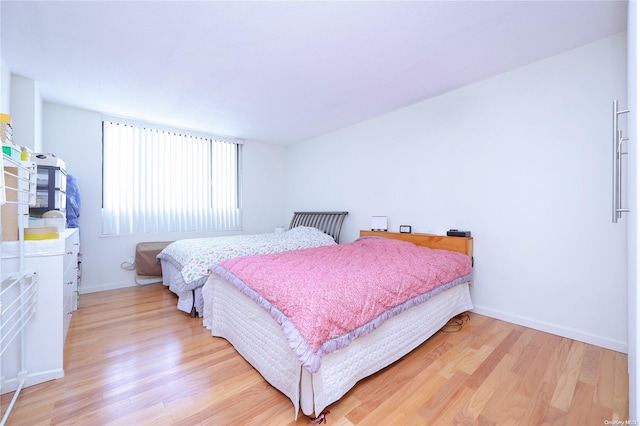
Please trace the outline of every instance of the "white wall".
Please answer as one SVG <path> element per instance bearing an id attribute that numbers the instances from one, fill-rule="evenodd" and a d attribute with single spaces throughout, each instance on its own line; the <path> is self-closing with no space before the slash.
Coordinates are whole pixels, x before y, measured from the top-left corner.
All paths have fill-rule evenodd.
<path id="1" fill-rule="evenodd" d="M 414 232 L 444 233 L 451 228 L 470 230 L 475 238 L 475 281 L 472 294 L 476 312 L 621 351 L 627 350 L 626 224 L 611 224 L 611 109 L 614 98 L 626 103 L 626 34 L 620 34 L 336 132 L 293 146 L 289 153 L 288 202 L 304 209 L 344 209 L 350 212 L 343 229 L 343 242 L 355 240 L 360 229 L 368 229 L 371 215 L 388 215 L 390 230 L 397 231 L 400 224 L 412 225 Z"/>
<path id="2" fill-rule="evenodd" d="M 78 180 L 82 203 L 80 221 L 81 250 L 83 258 L 82 293 L 93 292 L 135 285 L 133 272 L 121 269 L 120 264 L 135 254 L 135 244 L 144 241 L 170 241 L 178 239 L 224 234 L 215 232 L 189 233 L 174 233 L 113 237 L 101 237 L 101 227 L 101 120 L 103 116 L 99 113 L 45 102 L 43 115 L 44 141 L 44 151 L 53 153 L 66 161 L 68 172 Z M 285 147 L 247 141 L 243 146 L 243 227 L 245 232 L 270 232 L 292 214 L 286 210 L 285 195 L 285 166 L 286 152 Z"/>
<path id="3" fill-rule="evenodd" d="M 11 75 L 11 108 L 13 135 L 13 142 L 20 147 L 24 146 L 35 152 L 42 152 L 43 148 L 42 139 L 42 106 L 43 104 L 39 89 L 36 81 L 17 75 Z"/>
<path id="4" fill-rule="evenodd" d="M 13 138 L 13 142 L 19 146 L 25 146 L 37 152 L 41 149 L 42 143 L 42 101 L 39 90 L 35 81 L 20 76 L 12 75 L 10 70 L 5 62 L 0 57 L 0 112 L 11 114 L 12 118 Z"/>
<path id="5" fill-rule="evenodd" d="M 11 82 L 11 73 L 6 63 L 0 57 L 0 113 L 10 113 L 10 104 Z"/>

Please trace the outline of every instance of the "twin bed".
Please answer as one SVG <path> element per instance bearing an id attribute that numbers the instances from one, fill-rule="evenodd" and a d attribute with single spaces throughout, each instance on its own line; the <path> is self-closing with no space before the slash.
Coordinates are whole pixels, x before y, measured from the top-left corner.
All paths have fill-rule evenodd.
<path id="1" fill-rule="evenodd" d="M 203 287 L 203 323 L 215 336 L 225 338 L 271 384 L 291 400 L 296 418 L 300 410 L 306 415 L 314 417 L 340 398 L 360 380 L 398 360 L 434 334 L 453 317 L 472 308 L 468 284 L 472 278 L 472 239 L 414 234 L 381 233 L 362 231 L 361 238 L 351 243 L 229 259 L 211 265 L 209 277 Z"/>

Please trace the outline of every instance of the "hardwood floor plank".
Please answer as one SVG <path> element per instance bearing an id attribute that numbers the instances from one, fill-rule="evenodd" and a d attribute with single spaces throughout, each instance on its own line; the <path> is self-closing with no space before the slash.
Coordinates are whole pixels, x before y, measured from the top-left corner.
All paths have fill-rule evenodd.
<path id="1" fill-rule="evenodd" d="M 466 385 L 476 390 L 486 378 L 501 361 L 512 346 L 518 339 L 522 333 L 521 331 L 511 330 L 504 338 L 499 341 L 492 352 L 474 372 L 469 378 Z M 489 344 L 490 347 L 493 344 Z"/>
<path id="2" fill-rule="evenodd" d="M 421 415 L 425 420 L 425 424 L 434 424 L 437 418 L 443 415 L 441 414 L 448 409 L 464 391 L 466 387 L 464 385 L 467 381 L 469 377 L 466 373 L 461 372 L 457 372 L 454 376 L 445 382 L 433 396 L 432 396 L 418 409 L 417 414 Z"/>
<path id="3" fill-rule="evenodd" d="M 566 361 L 570 353 L 573 341 L 572 339 L 561 338 L 560 342 L 555 345 L 545 343 L 544 346 L 549 346 L 553 352 L 553 357 L 546 370 L 542 380 L 556 385 L 565 368 Z"/>
<path id="4" fill-rule="evenodd" d="M 522 424 L 522 420 L 526 414 L 528 406 L 529 399 L 521 395 L 515 393 L 507 397 L 503 395 L 502 402 L 503 405 L 500 412 L 495 414 L 496 424 L 505 425 L 509 425 Z"/>
<path id="5" fill-rule="evenodd" d="M 614 394 L 613 419 L 623 421 L 629 420 L 629 410 L 628 391 L 629 387 L 628 366 L 628 360 L 627 355 L 617 352 L 613 353 L 615 358 L 614 365 L 615 370 L 614 375 Z"/>
<path id="6" fill-rule="evenodd" d="M 613 410 L 614 383 L 615 377 L 615 353 L 611 351 L 603 350 L 600 359 L 596 383 L 596 390 L 594 394 L 594 403 L 598 404 Z"/>
<path id="7" fill-rule="evenodd" d="M 487 407 L 500 387 L 504 386 L 504 377 L 513 367 L 517 359 L 507 353 L 505 356 L 499 360 L 498 364 L 491 370 L 489 374 L 476 390 L 474 394 L 463 408 L 463 413 L 457 418 L 461 421 L 464 419 L 475 421 L 483 417 L 484 412 Z"/>
<path id="8" fill-rule="evenodd" d="M 457 392 L 456 397 L 451 399 L 450 403 L 440 411 L 438 415 L 431 421 L 426 424 L 443 425 L 450 425 L 455 424 L 458 415 L 469 402 L 475 391 L 465 386 L 461 386 Z"/>
<path id="9" fill-rule="evenodd" d="M 613 411 L 611 408 L 602 406 L 602 405 L 596 403 L 592 403 L 589 409 L 589 416 L 590 422 L 596 423 L 597 422 L 602 425 L 610 424 L 613 417 Z"/>
<path id="10" fill-rule="evenodd" d="M 599 366 L 602 349 L 591 345 L 586 345 L 585 352 L 580 371 L 578 380 L 582 382 L 590 385 L 595 386 L 597 382 L 597 374 Z"/>
<path id="11" fill-rule="evenodd" d="M 364 402 L 363 407 L 369 408 L 366 410 L 360 410 L 361 417 L 349 416 L 350 420 L 357 424 L 370 424 L 374 423 L 382 418 L 386 419 L 404 417 L 409 418 L 413 416 L 419 408 L 447 383 L 448 379 L 442 377 L 437 374 L 437 370 L 433 368 L 429 368 L 421 372 L 410 381 L 400 388 L 387 399 L 379 402 L 377 406 Z M 360 402 L 364 397 L 360 397 Z M 392 413 L 390 417 L 388 413 Z"/>
<path id="12" fill-rule="evenodd" d="M 530 345 L 536 334 L 534 330 L 530 329 L 524 329 L 519 337 L 509 349 L 509 354 L 517 358 L 520 358 Z"/>
<path id="13" fill-rule="evenodd" d="M 529 399 L 529 403 L 527 409 L 523 415 L 520 424 L 525 425 L 540 425 L 544 423 L 548 408 L 556 386 L 548 382 L 539 382 L 536 390 Z"/>
<path id="14" fill-rule="evenodd" d="M 504 322 L 488 320 L 490 321 L 486 321 L 486 326 L 477 328 L 468 345 L 476 348 L 484 345 L 492 347 L 498 346 L 514 329 L 514 325 Z M 472 320 L 469 322 L 475 322 L 474 319 L 478 315 L 472 315 Z M 517 333 L 518 338 L 521 333 Z"/>
<path id="15" fill-rule="evenodd" d="M 515 392 L 522 378 L 518 375 L 510 372 L 517 359 L 507 353 L 493 372 L 490 384 L 495 390 L 492 396 L 487 403 L 482 411 L 482 415 L 487 418 L 497 420 L 503 415 L 506 409 L 510 409 L 518 400 L 518 396 Z"/>
<path id="16" fill-rule="evenodd" d="M 364 386 L 357 386 L 346 394 L 352 394 L 361 401 L 361 408 L 355 412 L 349 414 L 349 419 L 356 424 L 368 418 L 375 418 L 375 412 L 396 394 L 405 402 L 413 402 L 415 398 L 409 398 L 410 395 L 420 395 L 419 401 L 423 401 L 430 396 L 430 391 L 435 392 L 439 387 L 429 388 L 425 391 L 414 388 L 413 384 L 421 385 L 422 383 L 437 379 L 439 367 L 433 363 L 451 350 L 452 346 L 449 342 L 438 343 L 437 339 L 433 342 L 437 344 L 432 350 L 426 347 L 424 351 L 413 352 L 399 361 L 408 364 L 406 369 L 391 369 L 395 364 L 374 375 L 364 379 L 359 383 Z M 447 382 L 443 377 L 441 383 Z M 423 344 L 418 349 L 423 349 Z M 403 398 L 406 394 L 407 398 Z"/>
<path id="17" fill-rule="evenodd" d="M 532 366 L 537 358 L 540 348 L 533 345 L 528 344 L 519 354 L 517 357 L 517 361 L 512 368 L 512 372 L 521 376 L 525 376 L 527 372 Z"/>
<path id="18" fill-rule="evenodd" d="M 573 397 L 580 370 L 586 347 L 585 343 L 574 341 L 573 343 L 563 371 L 558 380 L 558 382 L 551 401 L 552 406 L 562 411 L 568 411 Z"/>
<path id="19" fill-rule="evenodd" d="M 596 419 L 591 417 L 591 407 L 593 404 L 593 399 L 594 387 L 582 381 L 578 380 L 576 386 L 570 406 L 568 416 L 579 424 L 587 425 L 588 424 L 604 424 L 605 419 Z"/>
<path id="20" fill-rule="evenodd" d="M 309 425 L 309 420 L 301 414 L 295 422 L 293 408 L 289 399 L 272 387 L 235 350 L 226 340 L 212 337 L 199 319 L 193 319 L 175 308 L 176 297 L 159 284 L 83 295 L 80 310 L 74 314 L 65 347 L 65 377 L 23 389 L 6 426 L 23 425 L 154 425 Z M 542 425 L 604 424 L 604 420 L 628 420 L 628 383 L 626 355 L 471 313 L 458 332 L 437 334 L 397 362 L 360 382 L 340 400 L 328 407 L 327 425 Z M 0 395 L 0 407 L 5 410 L 13 394 Z"/>
<path id="21" fill-rule="evenodd" d="M 496 389 L 490 386 L 481 386 L 472 394 L 461 409 L 457 412 L 455 417 L 453 420 L 453 424 L 468 425 L 477 423 L 481 417 L 482 412 L 495 393 Z"/>
<path id="22" fill-rule="evenodd" d="M 473 331 L 469 337 L 467 344 L 467 346 L 478 349 L 482 346 L 485 346 L 488 338 L 492 335 L 492 330 L 496 323 L 491 318 L 477 315 L 470 313 L 470 319 L 463 324 L 463 329 L 468 330 L 469 329 Z"/>
<path id="23" fill-rule="evenodd" d="M 561 410 L 550 405 L 547 409 L 544 420 L 541 424 L 546 426 L 567 425 L 573 425 L 573 423 L 569 422 L 568 417 L 568 412 Z"/>
<path id="24" fill-rule="evenodd" d="M 469 375 L 473 374 L 492 352 L 492 348 L 487 346 L 483 346 L 478 349 L 475 349 L 468 347 L 463 348 L 459 351 L 450 351 L 451 356 L 438 372 L 438 374 L 446 378 L 450 378 L 458 371 L 463 371 Z"/>
<path id="25" fill-rule="evenodd" d="M 523 377 L 519 387 L 516 390 L 517 393 L 528 398 L 533 398 L 540 385 L 540 378 L 544 376 L 544 372 L 548 369 L 554 353 L 553 349 L 545 345 L 539 346 L 532 346 L 532 351 L 536 350 L 535 353 L 535 358 L 531 359 L 531 355 L 527 356 L 527 363 L 528 365 L 524 371 Z M 522 369 L 517 367 L 516 372 L 519 373 Z M 521 361 L 519 364 L 523 364 Z"/>

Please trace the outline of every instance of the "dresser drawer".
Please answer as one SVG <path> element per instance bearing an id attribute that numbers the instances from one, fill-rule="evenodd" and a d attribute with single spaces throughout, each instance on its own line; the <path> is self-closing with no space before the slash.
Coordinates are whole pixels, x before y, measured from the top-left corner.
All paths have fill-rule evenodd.
<path id="1" fill-rule="evenodd" d="M 77 270 L 77 256 L 74 256 L 75 263 L 71 261 L 63 276 L 63 308 L 62 312 L 63 328 L 63 341 L 66 340 L 66 336 L 73 312 L 77 310 L 77 281 L 78 277 Z"/>
<path id="2" fill-rule="evenodd" d="M 77 268 L 77 260 L 79 249 L 78 233 L 76 232 L 66 239 L 65 246 L 65 251 L 63 257 L 63 273 L 66 274 L 70 267 Z"/>

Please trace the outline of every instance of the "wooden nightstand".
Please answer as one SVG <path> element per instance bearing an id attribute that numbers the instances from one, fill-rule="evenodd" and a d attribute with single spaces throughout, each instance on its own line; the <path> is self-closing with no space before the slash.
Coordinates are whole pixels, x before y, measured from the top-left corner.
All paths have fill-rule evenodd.
<path id="1" fill-rule="evenodd" d="M 410 233 L 401 233 L 380 231 L 360 230 L 360 237 L 369 236 L 375 236 L 401 240 L 411 242 L 419 246 L 423 246 L 433 248 L 454 251 L 466 254 L 471 258 L 473 255 L 473 237 L 454 237 L 430 234 Z"/>

